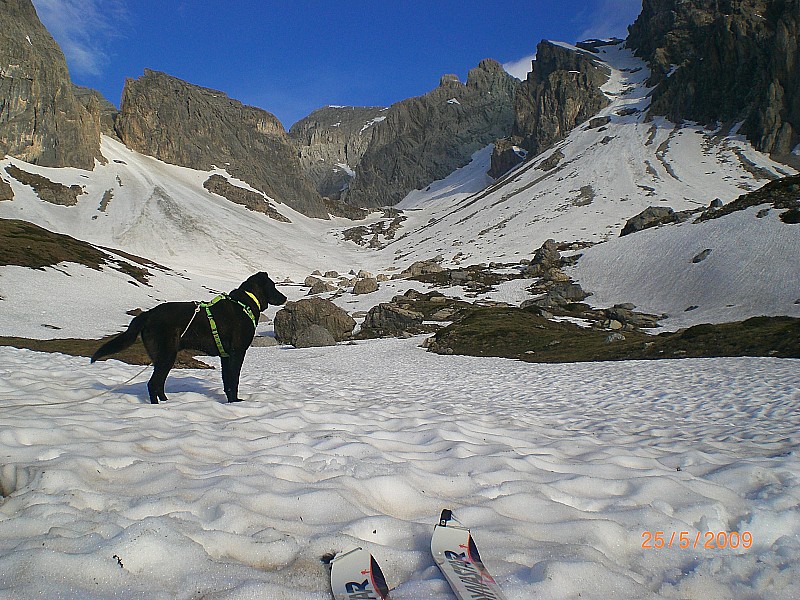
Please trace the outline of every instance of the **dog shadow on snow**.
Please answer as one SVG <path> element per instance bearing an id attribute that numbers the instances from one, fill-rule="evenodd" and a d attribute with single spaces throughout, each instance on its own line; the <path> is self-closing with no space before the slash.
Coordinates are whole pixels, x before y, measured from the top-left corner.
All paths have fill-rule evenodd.
<path id="1" fill-rule="evenodd" d="M 227 397 L 214 385 L 202 377 L 187 374 L 183 376 L 173 376 L 173 385 L 170 386 L 177 401 L 164 403 L 175 405 L 181 403 L 179 399 L 184 394 L 195 394 L 222 404 L 227 403 Z M 138 404 L 150 404 L 149 393 L 146 382 L 131 383 L 120 386 L 105 385 L 100 383 L 93 386 L 102 395 L 113 393 L 126 396 L 135 396 Z"/>

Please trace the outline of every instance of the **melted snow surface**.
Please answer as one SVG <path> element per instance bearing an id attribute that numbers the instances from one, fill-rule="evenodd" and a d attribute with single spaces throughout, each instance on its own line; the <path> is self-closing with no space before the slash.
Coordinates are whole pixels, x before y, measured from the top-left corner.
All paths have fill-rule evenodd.
<path id="1" fill-rule="evenodd" d="M 0 348 L 0 484 L 0 588 L 8 598 L 105 598 L 324 599 L 330 596 L 322 554 L 363 546 L 379 559 L 396 599 L 447 599 L 451 597 L 428 552 L 430 535 L 441 508 L 450 508 L 473 532 L 486 563 L 509 598 L 788 598 L 800 596 L 797 432 L 800 428 L 799 361 L 755 358 L 545 365 L 427 354 L 416 339 L 367 342 L 322 349 L 254 348 L 249 352 L 242 378 L 243 404 L 225 405 L 218 371 L 178 370 L 168 382 L 169 403 L 151 407 L 139 369 L 113 361 L 88 366 L 88 360 Z M 702 548 L 706 532 L 751 532 L 752 548 Z M 642 549 L 643 532 L 677 532 L 672 548 Z M 699 548 L 677 547 L 683 531 L 693 543 L 700 532 Z"/>

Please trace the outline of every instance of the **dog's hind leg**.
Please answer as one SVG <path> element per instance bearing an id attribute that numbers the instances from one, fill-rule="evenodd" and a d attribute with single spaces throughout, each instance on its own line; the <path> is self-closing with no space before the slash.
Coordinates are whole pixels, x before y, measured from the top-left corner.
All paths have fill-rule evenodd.
<path id="1" fill-rule="evenodd" d="M 167 401 L 168 399 L 164 391 L 165 381 L 177 358 L 178 346 L 177 332 L 172 340 L 158 332 L 148 328 L 142 332 L 142 341 L 148 354 L 153 362 L 154 370 L 147 387 L 151 404 L 157 404 L 161 401 Z"/>
<path id="2" fill-rule="evenodd" d="M 166 379 L 176 360 L 177 353 L 173 353 L 169 355 L 160 357 L 154 361 L 154 371 L 148 383 L 148 390 L 151 404 L 157 404 L 161 401 L 168 401 L 164 388 Z"/>
<path id="3" fill-rule="evenodd" d="M 225 393 L 229 403 L 242 401 L 238 396 L 238 390 L 240 374 L 244 359 L 244 355 L 232 354 L 221 359 L 223 385 Z"/>

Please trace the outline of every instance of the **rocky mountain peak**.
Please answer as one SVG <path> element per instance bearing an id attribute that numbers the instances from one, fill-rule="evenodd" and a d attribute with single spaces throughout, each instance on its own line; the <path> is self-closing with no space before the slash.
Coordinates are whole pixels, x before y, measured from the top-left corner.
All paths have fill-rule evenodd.
<path id="1" fill-rule="evenodd" d="M 575 126 L 589 118 L 610 103 L 600 88 L 608 80 L 609 70 L 597 60 L 590 51 L 544 40 L 539 44 L 532 70 L 518 88 L 515 100 L 515 120 L 511 137 L 495 146 L 490 174 L 497 178 L 523 159 L 524 154 L 519 152 L 520 147 L 530 156 L 539 154 L 566 136 Z"/>
<path id="2" fill-rule="evenodd" d="M 469 72 L 467 84 L 463 84 L 453 75 L 442 76 L 439 86 L 426 94 L 396 103 L 386 111 L 384 120 L 374 126 L 371 142 L 355 170 L 355 176 L 343 197 L 348 204 L 364 207 L 375 207 L 398 204 L 411 190 L 421 189 L 469 163 L 473 153 L 500 138 L 508 136 L 514 121 L 514 99 L 519 81 L 506 73 L 496 61 L 486 60 Z"/>
<path id="3" fill-rule="evenodd" d="M 467 86 L 480 91 L 490 92 L 495 89 L 502 92 L 507 92 L 509 85 L 509 75 L 504 69 L 500 63 L 493 59 L 482 59 L 478 66 L 468 71 L 467 82 Z M 516 81 L 514 81 L 514 88 L 516 85 Z"/>
<path id="4" fill-rule="evenodd" d="M 387 110 L 383 107 L 362 107 L 328 106 L 316 110 L 293 125 L 289 131 L 289 135 L 297 150 L 303 170 L 312 181 L 319 193 L 325 197 L 338 199 L 349 184 L 354 174 L 354 170 L 369 146 L 372 138 L 373 127 L 382 121 Z"/>
<path id="5" fill-rule="evenodd" d="M 225 168 L 232 175 L 243 180 L 275 200 L 313 217 L 328 218 L 328 210 L 319 195 L 304 175 L 292 144 L 279 120 L 270 113 L 232 99 L 222 92 L 194 85 L 160 72 L 145 69 L 144 75 L 138 79 L 127 79 L 115 128 L 121 140 L 130 148 L 170 163 L 206 171 L 215 166 Z"/>
<path id="6" fill-rule="evenodd" d="M 55 167 L 69 166 L 90 169 L 94 167 L 95 159 L 104 160 L 100 152 L 100 106 L 96 103 L 82 104 L 75 96 L 64 56 L 56 42 L 42 24 L 30 0 L 0 0 L 0 129 L 0 157 L 7 154 L 32 163 Z"/>

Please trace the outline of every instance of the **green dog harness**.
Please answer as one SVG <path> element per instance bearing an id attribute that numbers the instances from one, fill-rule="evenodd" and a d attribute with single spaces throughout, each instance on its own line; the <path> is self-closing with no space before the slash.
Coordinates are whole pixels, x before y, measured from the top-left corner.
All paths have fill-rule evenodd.
<path id="1" fill-rule="evenodd" d="M 211 312 L 211 307 L 221 300 L 230 300 L 240 305 L 252 322 L 255 330 L 257 326 L 257 319 L 250 307 L 243 303 L 233 299 L 224 293 L 219 295 L 209 302 L 205 302 L 197 303 L 198 309 L 204 308 L 211 328 L 212 334 L 220 356 L 224 358 L 230 356 L 223 347 L 215 320 Z M 256 297 L 251 292 L 246 292 L 254 301 L 260 312 L 261 307 L 260 303 Z"/>

